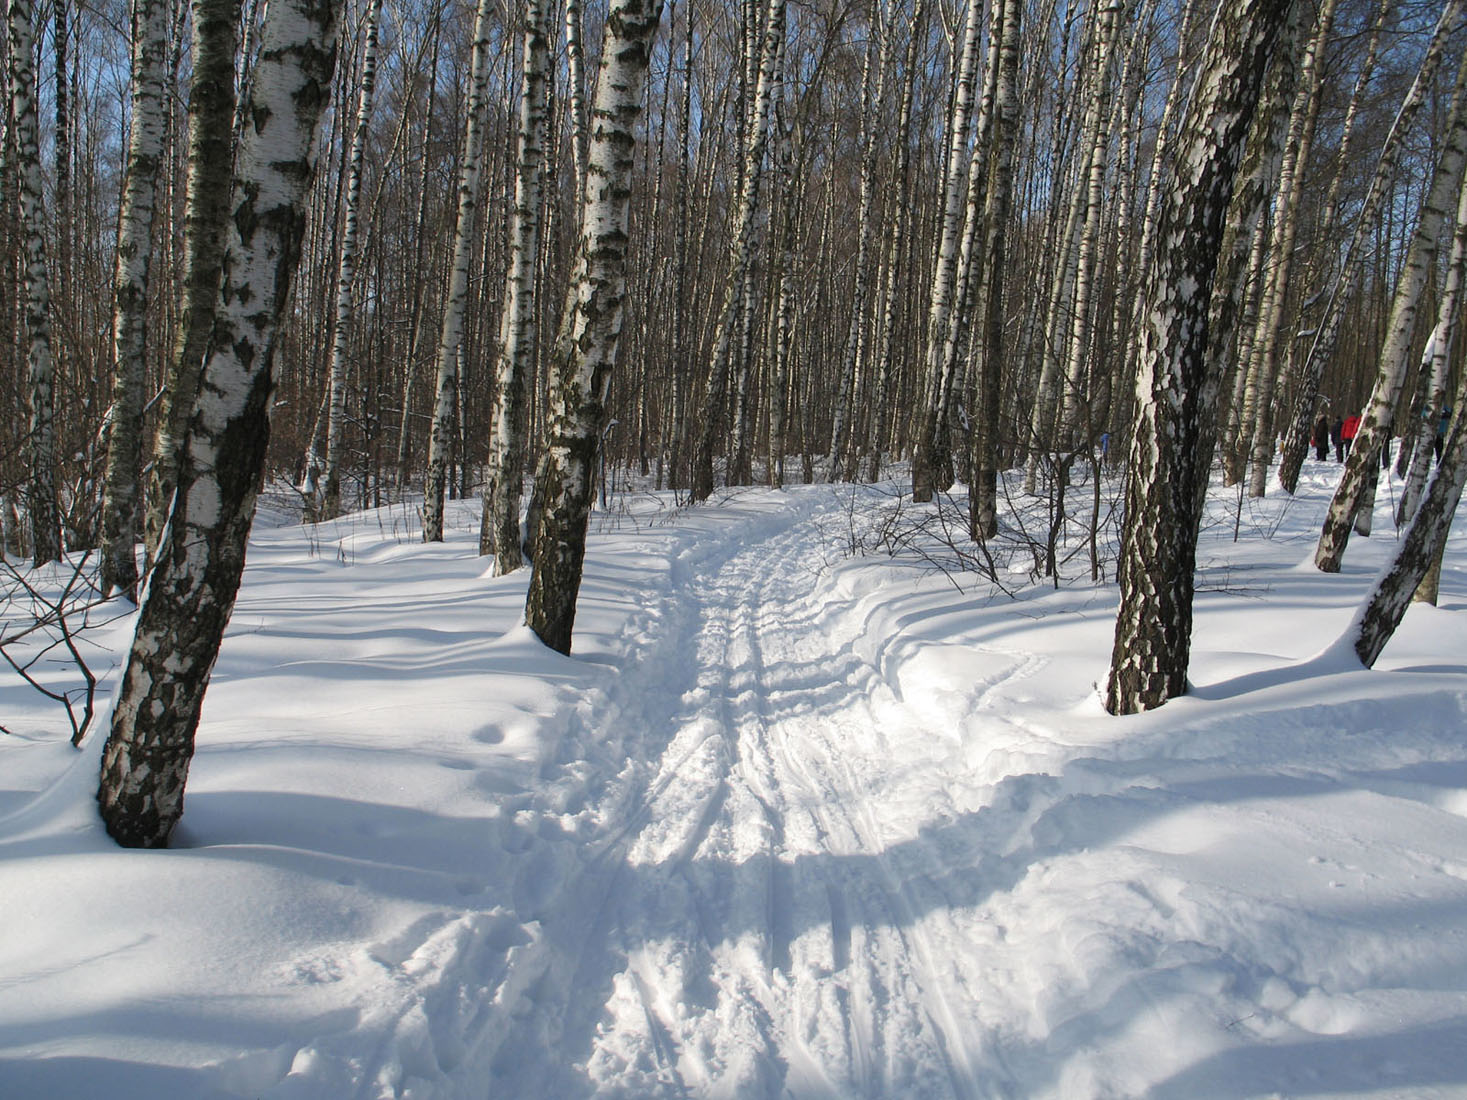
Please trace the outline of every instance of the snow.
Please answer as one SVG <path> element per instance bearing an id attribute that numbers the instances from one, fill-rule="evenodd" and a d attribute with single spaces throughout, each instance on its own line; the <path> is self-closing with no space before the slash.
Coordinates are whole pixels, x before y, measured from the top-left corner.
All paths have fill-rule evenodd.
<path id="1" fill-rule="evenodd" d="M 1090 583 L 1079 529 L 1065 584 L 1028 580 L 1029 550 L 1009 536 L 1002 594 L 976 575 L 938 570 L 952 553 L 916 533 L 931 507 L 897 501 L 895 485 L 730 491 L 709 506 L 678 509 L 667 494 L 629 493 L 595 515 L 572 657 L 546 651 L 520 623 L 527 573 L 495 578 L 477 555 L 477 501 L 450 503 L 446 543 L 421 545 L 410 505 L 301 528 L 264 498 L 239 600 L 206 700 L 183 821 L 169 852 L 120 851 L 103 835 L 92 800 L 105 721 L 74 751 L 61 712 L 12 676 L 1 679 L 0 886 L 0 1097 L 1008 1097 L 1467 1096 L 1467 535 L 1449 545 L 1439 607 L 1413 607 L 1374 671 L 1364 671 L 1338 639 L 1394 545 L 1390 491 L 1381 491 L 1375 538 L 1353 540 L 1339 576 L 1308 565 L 1339 466 L 1309 463 L 1298 497 L 1244 503 L 1234 542 L 1235 494 L 1215 493 L 1203 535 L 1190 693 L 1146 715 L 1112 719 L 1100 707 L 1116 599 L 1113 585 Z M 92 666 L 115 683 L 132 620 L 119 619 L 90 631 Z M 881 528 L 905 531 L 898 555 L 848 556 Z"/>

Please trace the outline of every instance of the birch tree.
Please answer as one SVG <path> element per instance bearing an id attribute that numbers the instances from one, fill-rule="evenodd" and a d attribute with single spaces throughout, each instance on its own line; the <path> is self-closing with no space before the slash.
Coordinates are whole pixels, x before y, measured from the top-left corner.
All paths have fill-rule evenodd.
<path id="1" fill-rule="evenodd" d="M 164 86 L 167 51 L 167 4 L 162 0 L 136 0 L 133 15 L 135 35 L 131 89 L 132 117 L 115 261 L 113 339 L 113 396 L 106 429 L 108 450 L 103 503 L 100 583 L 104 596 L 115 590 L 136 603 L 138 577 L 136 554 L 139 530 L 143 390 L 145 383 L 145 337 L 157 180 L 164 149 Z"/>
<path id="2" fill-rule="evenodd" d="M 581 234 L 571 292 L 553 354 L 554 386 L 550 402 L 546 452 L 540 467 L 536 492 L 541 504 L 532 538 L 533 569 L 526 601 L 526 623 L 548 647 L 569 654 L 583 564 L 595 469 L 605 421 L 607 389 L 618 349 L 624 309 L 631 173 L 652 42 L 660 20 L 662 0 L 612 0 L 606 20 L 596 92 L 590 114 L 586 185 L 581 207 Z"/>
<path id="3" fill-rule="evenodd" d="M 1267 475 L 1274 453 L 1275 424 L 1274 395 L 1279 366 L 1280 343 L 1284 317 L 1284 299 L 1291 280 L 1305 174 L 1321 104 L 1323 52 L 1332 25 L 1337 0 L 1323 0 L 1314 31 L 1300 66 L 1300 89 L 1291 120 L 1272 223 L 1270 258 L 1264 274 L 1265 281 L 1251 348 L 1253 385 L 1250 389 L 1252 411 L 1252 464 L 1249 495 L 1262 498 L 1266 490 Z"/>
<path id="4" fill-rule="evenodd" d="M 884 32 L 874 12 L 866 50 L 862 86 L 865 96 L 861 127 L 861 151 L 857 214 L 857 246 L 852 297 L 839 378 L 836 385 L 830 444 L 827 461 L 828 479 L 835 482 L 839 477 L 850 405 L 855 390 L 858 365 L 868 351 L 864 340 L 870 277 L 870 257 L 874 235 L 874 214 L 876 162 L 879 147 L 877 123 L 883 108 L 887 75 L 891 62 L 893 37 L 888 30 Z"/>
<path id="5" fill-rule="evenodd" d="M 362 67 L 355 121 L 347 164 L 348 177 L 344 205 L 344 225 L 341 237 L 329 379 L 329 393 L 324 474 L 318 515 L 320 519 L 332 519 L 341 513 L 341 473 L 346 407 L 348 353 L 352 330 L 352 302 L 358 251 L 360 202 L 366 142 L 372 116 L 375 91 L 379 34 L 378 29 L 382 0 L 368 0 L 365 22 Z"/>
<path id="6" fill-rule="evenodd" d="M 1397 525 L 1404 526 L 1413 517 L 1429 475 L 1438 421 L 1446 404 L 1451 349 L 1457 336 L 1464 284 L 1467 279 L 1467 185 L 1460 189 L 1452 247 L 1441 291 L 1436 322 L 1421 354 L 1419 375 L 1423 390 L 1420 413 L 1415 424 L 1407 427 L 1402 442 L 1403 450 L 1409 449 L 1411 457 L 1396 514 Z"/>
<path id="7" fill-rule="evenodd" d="M 964 10 L 964 34 L 948 127 L 941 226 L 929 300 L 924 386 L 912 466 L 913 501 L 929 502 L 945 475 L 938 467 L 946 450 L 948 401 L 951 391 L 951 368 L 945 370 L 945 349 L 956 287 L 963 223 L 963 204 L 971 120 L 974 105 L 982 16 L 979 0 L 967 0 Z"/>
<path id="8" fill-rule="evenodd" d="M 743 180 L 735 216 L 722 304 L 716 324 L 709 361 L 707 387 L 702 404 L 702 424 L 694 460 L 691 494 L 695 500 L 706 500 L 714 490 L 713 459 L 721 429 L 736 335 L 735 326 L 741 323 L 744 284 L 755 248 L 753 238 L 769 130 L 768 124 L 775 66 L 781 40 L 785 35 L 786 0 L 768 0 L 754 103 L 742 160 Z"/>
<path id="9" fill-rule="evenodd" d="M 191 0 L 192 70 L 188 111 L 188 160 L 184 220 L 184 258 L 182 275 L 182 317 L 162 387 L 147 496 L 146 547 L 150 565 L 159 552 L 177 484 L 178 457 L 194 407 L 217 302 L 225 242 L 224 223 L 229 209 L 233 163 L 233 130 L 236 111 L 235 63 L 241 0 Z"/>
<path id="10" fill-rule="evenodd" d="M 674 490 L 685 488 L 686 418 L 687 408 L 688 350 L 687 281 L 689 277 L 688 243 L 691 200 L 689 183 L 691 150 L 694 20 L 693 4 L 689 3 L 685 9 L 682 60 L 683 79 L 679 101 L 677 131 L 678 160 L 674 200 L 675 216 L 672 261 L 674 280 L 671 325 L 672 342 L 669 385 L 668 484 Z"/>
<path id="11" fill-rule="evenodd" d="M 313 174 L 317 125 L 329 98 L 335 61 L 339 4 L 304 0 L 271 0 L 251 89 L 239 159 L 212 342 L 187 440 L 179 455 L 178 484 L 165 538 L 123 672 L 103 756 L 98 801 L 108 833 L 126 847 L 165 847 L 179 818 L 204 694 L 236 596 L 268 441 L 275 338 L 289 293 L 304 228 L 304 196 Z"/>
<path id="12" fill-rule="evenodd" d="M 46 248 L 36 78 L 33 62 L 34 44 L 34 11 L 30 0 L 10 0 L 8 11 L 10 54 L 11 114 L 22 229 L 25 296 L 23 311 L 28 371 L 29 422 L 25 446 L 28 471 L 26 498 L 35 564 L 60 560 L 62 551 L 57 483 L 54 411 L 55 366 L 52 343 L 50 283 Z"/>
<path id="13" fill-rule="evenodd" d="M 873 482 L 879 476 L 894 382 L 896 313 L 904 270 L 903 260 L 909 248 L 908 230 L 912 215 L 909 200 L 912 170 L 912 143 L 907 136 L 911 134 L 918 56 L 930 8 L 925 0 L 915 0 L 908 31 L 909 37 L 904 61 L 902 90 L 896 133 L 902 136 L 898 144 L 896 169 L 892 185 L 896 206 L 895 217 L 891 219 L 886 244 L 884 266 L 878 309 L 879 336 L 875 356 L 875 395 L 870 419 L 870 447 L 866 475 Z"/>
<path id="14" fill-rule="evenodd" d="M 519 515 L 523 481 L 526 425 L 526 389 L 533 375 L 537 341 L 535 288 L 541 201 L 541 166 L 544 153 L 549 56 L 546 0 L 526 0 L 523 10 L 524 36 L 515 190 L 510 225 L 510 262 L 501 317 L 496 395 L 491 430 L 479 553 L 495 555 L 495 573 L 504 574 L 519 568 L 523 561 Z"/>
<path id="15" fill-rule="evenodd" d="M 1417 226 L 1398 279 L 1385 339 L 1379 355 L 1376 382 L 1323 527 L 1315 555 L 1315 566 L 1324 572 L 1337 572 L 1368 483 L 1378 476 L 1380 447 L 1389 433 L 1409 362 L 1421 301 L 1436 260 L 1441 228 L 1454 208 L 1467 162 L 1467 55 L 1463 56 L 1458 72 L 1450 120 L 1427 197 L 1418 216 Z"/>
<path id="16" fill-rule="evenodd" d="M 1088 149 L 1075 203 L 1084 211 L 1079 220 L 1079 235 L 1072 281 L 1075 289 L 1071 307 L 1070 332 L 1064 367 L 1064 385 L 1059 434 L 1063 446 L 1070 447 L 1089 393 L 1088 377 L 1095 290 L 1106 169 L 1111 138 L 1107 125 L 1111 92 L 1112 57 L 1124 14 L 1120 0 L 1111 0 L 1097 12 L 1096 54 L 1091 73 L 1092 89 L 1082 130 Z"/>
<path id="17" fill-rule="evenodd" d="M 1378 230 L 1412 127 L 1446 53 L 1447 44 L 1467 18 L 1467 0 L 1446 0 L 1420 65 L 1385 138 L 1349 243 L 1338 265 L 1327 296 L 1327 307 L 1314 335 L 1298 384 L 1279 469 L 1278 480 L 1287 493 L 1294 491 L 1310 437 L 1319 385 L 1326 363 L 1334 356 L 1346 314 L 1362 275 L 1368 236 Z"/>
<path id="18" fill-rule="evenodd" d="M 1405 611 L 1439 562 L 1467 480 L 1467 432 L 1460 409 L 1467 398 L 1467 385 L 1458 387 L 1457 408 L 1445 441 L 1442 458 L 1402 538 L 1390 566 L 1383 572 L 1352 625 L 1355 652 L 1366 667 L 1372 667 L 1404 616 Z"/>
<path id="19" fill-rule="evenodd" d="M 491 57 L 490 28 L 493 9 L 492 0 L 480 0 L 477 10 L 471 66 L 471 88 L 468 102 L 458 186 L 457 216 L 448 294 L 444 308 L 438 350 L 436 383 L 422 515 L 424 541 L 443 541 L 444 504 L 450 456 L 453 448 L 456 401 L 472 253 L 476 232 L 475 223 L 481 195 L 482 135 Z"/>
<path id="20" fill-rule="evenodd" d="M 1224 0 L 1215 16 L 1199 80 L 1181 127 L 1173 177 L 1157 231 L 1158 246 L 1143 305 L 1136 417 L 1130 449 L 1123 545 L 1118 571 L 1121 600 L 1104 705 L 1113 715 L 1152 709 L 1184 691 L 1189 658 L 1196 545 L 1202 513 L 1197 466 L 1211 455 L 1210 441 L 1200 438 L 1203 426 L 1211 422 L 1218 380 L 1207 373 L 1211 290 L 1234 181 L 1270 57 L 1294 0 Z"/>
<path id="21" fill-rule="evenodd" d="M 987 187 L 983 245 L 980 258 L 982 285 L 976 297 L 979 307 L 977 318 L 981 328 L 974 363 L 977 393 L 973 434 L 974 459 L 969 508 L 970 535 L 976 540 L 992 538 L 998 533 L 997 492 L 1001 384 L 1005 352 L 1003 309 L 1008 254 L 1007 227 L 1011 212 L 1015 153 L 1019 107 L 1017 100 L 1017 78 L 1023 0 L 1002 0 L 997 26 L 998 40 L 991 181 Z"/>

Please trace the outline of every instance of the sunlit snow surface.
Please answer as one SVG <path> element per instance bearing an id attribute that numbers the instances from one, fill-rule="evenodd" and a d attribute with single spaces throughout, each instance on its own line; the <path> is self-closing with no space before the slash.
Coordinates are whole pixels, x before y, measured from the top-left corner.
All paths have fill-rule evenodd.
<path id="1" fill-rule="evenodd" d="M 1338 465 L 1308 465 L 1300 496 L 1246 504 L 1218 490 L 1202 543 L 1191 694 L 1141 718 L 1108 718 L 1096 694 L 1109 658 L 1116 591 L 1090 582 L 1081 526 L 1071 526 L 1066 585 L 1029 582 L 1026 551 L 997 562 L 1009 597 L 974 575 L 944 576 L 913 539 L 899 557 L 846 555 L 871 523 L 910 524 L 920 509 L 892 518 L 895 486 L 736 491 L 689 510 L 662 494 L 628 494 L 594 519 L 572 659 L 546 652 L 520 624 L 526 574 L 494 579 L 477 553 L 477 501 L 450 506 L 448 542 L 424 547 L 407 505 L 312 528 L 286 525 L 265 501 L 237 609 L 208 695 L 182 824 L 171 852 L 120 852 L 102 833 L 92 800 L 104 722 L 78 752 L 67 746 L 63 715 L 7 672 L 1 683 L 0 872 L 0 1097 L 73 1097 L 1016 1097 L 1467 1096 L 1467 535 L 1449 547 L 1440 608 L 1414 606 L 1374 672 L 1362 671 L 1335 642 L 1395 541 L 1384 483 L 1373 538 L 1352 540 L 1342 575 L 1319 575 L 1308 563 Z M 129 622 L 97 632 L 92 663 L 114 680 Z"/>

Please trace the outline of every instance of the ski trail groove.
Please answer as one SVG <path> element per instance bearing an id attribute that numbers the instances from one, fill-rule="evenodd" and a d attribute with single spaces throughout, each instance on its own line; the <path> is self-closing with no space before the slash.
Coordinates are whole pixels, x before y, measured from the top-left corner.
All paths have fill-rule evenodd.
<path id="1" fill-rule="evenodd" d="M 679 610 L 655 649 L 661 668 L 634 663 L 624 672 L 621 709 L 607 721 L 645 724 L 646 734 L 627 739 L 654 752 L 642 766 L 643 788 L 612 813 L 546 920 L 548 942 L 574 959 L 550 966 L 506 1043 L 541 1045 L 543 1059 L 505 1058 L 507 1067 L 538 1062 L 563 1067 L 552 1089 L 556 1095 L 942 1097 L 990 1096 L 972 1070 L 975 1006 L 943 943 L 963 936 L 941 899 L 952 856 L 925 835 L 922 819 L 891 810 L 910 736 L 895 746 L 882 733 L 895 707 L 906 732 L 924 721 L 888 684 L 887 674 L 821 614 L 819 562 L 810 560 L 822 514 L 793 508 L 674 579 L 667 603 Z M 983 686 L 984 695 L 1038 670 L 1035 661 L 1022 661 Z M 545 1082 L 509 1077 L 495 1085 L 545 1093 Z M 951 732 L 933 730 L 926 742 L 951 745 Z"/>

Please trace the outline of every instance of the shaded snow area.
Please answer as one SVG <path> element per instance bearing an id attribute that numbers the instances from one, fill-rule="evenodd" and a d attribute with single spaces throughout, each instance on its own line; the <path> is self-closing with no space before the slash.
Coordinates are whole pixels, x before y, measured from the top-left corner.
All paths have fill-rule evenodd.
<path id="1" fill-rule="evenodd" d="M 207 700 L 182 823 L 170 852 L 121 852 L 103 834 L 92 803 L 103 727 L 73 751 L 60 711 L 8 674 L 1 682 L 0 893 L 0 1096 L 144 1098 L 1009 1097 L 1467 1097 L 1467 537 L 1450 544 L 1439 607 L 1414 606 L 1374 672 L 1336 643 L 1396 541 L 1384 485 L 1372 539 L 1354 538 L 1341 575 L 1319 575 L 1309 561 L 1339 466 L 1310 464 L 1299 496 L 1245 504 L 1219 490 L 1201 548 L 1191 694 L 1139 718 L 1107 717 L 1096 693 L 1108 665 L 1117 593 L 1090 580 L 1081 526 L 1065 531 L 1066 583 L 1035 580 L 1012 530 L 991 580 L 936 568 L 955 555 L 894 486 L 732 491 L 708 506 L 678 509 L 668 494 L 627 494 L 594 519 L 572 658 L 547 652 L 520 623 L 527 575 L 492 578 L 477 553 L 477 501 L 451 505 L 449 541 L 424 547 L 405 507 L 309 528 L 262 521 Z M 88 652 L 111 690 L 130 621 L 94 629 Z"/>

